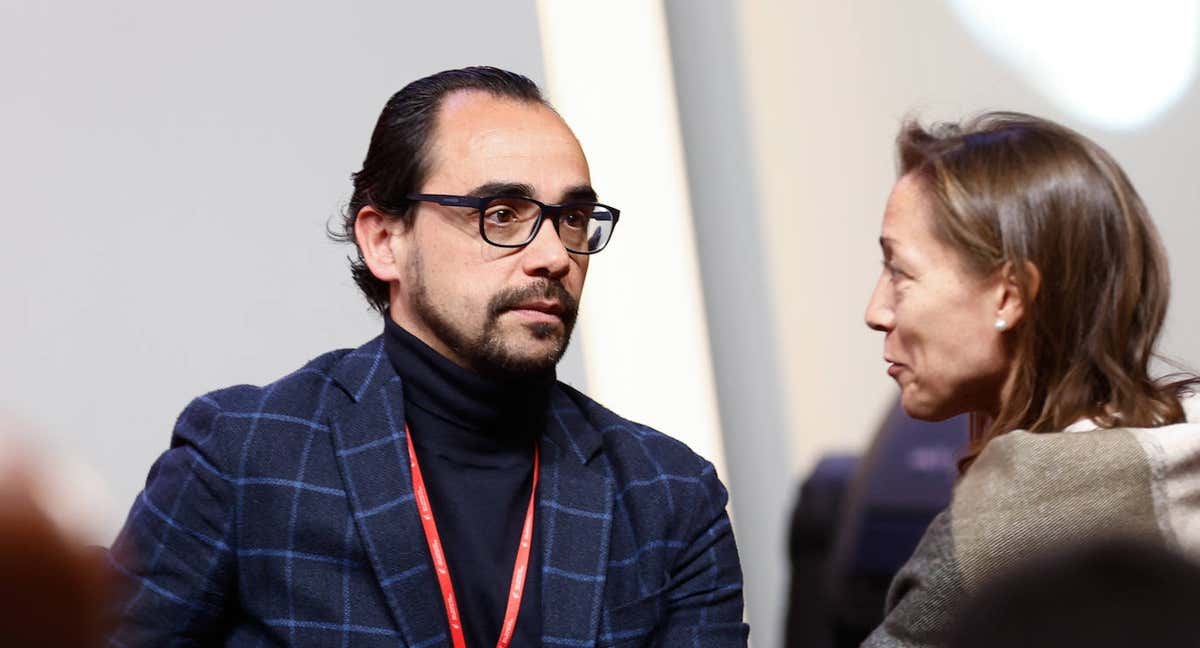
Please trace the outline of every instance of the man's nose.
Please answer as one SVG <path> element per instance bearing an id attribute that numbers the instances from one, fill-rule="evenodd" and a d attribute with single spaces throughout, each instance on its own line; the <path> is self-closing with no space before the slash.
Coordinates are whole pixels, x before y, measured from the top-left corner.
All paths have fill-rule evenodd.
<path id="1" fill-rule="evenodd" d="M 543 276 L 551 278 L 559 278 L 568 272 L 570 260 L 569 255 L 557 233 L 554 222 L 549 218 L 545 218 L 540 225 L 539 229 L 524 251 L 523 258 L 526 273 L 533 276 Z"/>

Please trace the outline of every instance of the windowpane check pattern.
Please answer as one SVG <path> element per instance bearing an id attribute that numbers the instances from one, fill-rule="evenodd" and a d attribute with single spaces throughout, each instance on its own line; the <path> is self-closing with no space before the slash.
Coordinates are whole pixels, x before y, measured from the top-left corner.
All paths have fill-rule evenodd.
<path id="1" fill-rule="evenodd" d="M 449 646 L 446 618 L 413 498 L 407 456 L 401 383 L 378 337 L 357 350 L 330 352 L 270 386 L 236 386 L 194 399 L 178 419 L 169 449 L 158 459 L 111 552 L 111 562 L 130 594 L 117 608 L 121 622 L 108 645 L 122 647 L 188 644 L 240 646 Z M 662 645 L 715 647 L 745 646 L 741 573 L 725 505 L 727 496 L 710 464 L 670 437 L 619 417 L 561 383 L 554 388 L 540 449 L 543 463 L 535 522 L 539 525 L 544 646 Z"/>

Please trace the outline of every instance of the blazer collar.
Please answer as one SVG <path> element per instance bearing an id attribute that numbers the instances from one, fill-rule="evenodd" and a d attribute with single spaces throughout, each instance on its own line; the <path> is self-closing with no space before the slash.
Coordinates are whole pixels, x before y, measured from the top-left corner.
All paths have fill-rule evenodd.
<path id="1" fill-rule="evenodd" d="M 332 370 L 331 375 L 334 380 L 354 403 L 360 402 L 373 388 L 377 389 L 381 385 L 396 377 L 396 373 L 389 363 L 381 335 L 342 356 Z"/>
<path id="2" fill-rule="evenodd" d="M 398 377 L 388 361 L 379 337 L 345 356 L 333 372 L 333 378 L 349 396 L 330 410 L 330 425 L 335 451 L 355 523 L 369 559 L 405 645 L 448 645 L 446 617 L 412 491 L 405 430 L 402 386 Z"/>
<path id="3" fill-rule="evenodd" d="M 446 615 L 413 496 L 405 430 L 403 387 L 388 359 L 380 337 L 343 356 L 331 375 L 348 397 L 330 408 L 330 423 L 337 459 L 358 531 L 403 640 L 408 645 L 448 645 Z M 538 522 L 542 546 L 542 597 L 543 631 L 547 636 L 573 637 L 586 643 L 598 634 L 608 559 L 614 488 L 608 464 L 600 452 L 603 437 L 588 415 L 590 400 L 561 382 L 551 389 L 549 421 L 541 442 L 542 468 L 538 497 Z M 554 579 L 578 579 L 580 574 L 566 575 L 558 567 L 569 553 L 572 564 L 589 566 L 586 576 L 590 596 L 574 605 L 562 605 L 555 592 L 565 591 Z"/>
<path id="4" fill-rule="evenodd" d="M 602 433 L 594 427 L 590 411 L 597 407 L 584 395 L 561 381 L 551 387 L 550 401 L 551 419 L 569 420 L 569 425 L 556 425 L 553 420 L 546 431 L 556 444 L 564 449 L 580 463 L 586 464 L 592 460 L 602 447 Z M 378 336 L 360 347 L 344 355 L 333 369 L 332 378 L 356 404 L 366 396 L 387 383 L 398 378 L 388 359 L 382 336 Z"/>
<path id="5" fill-rule="evenodd" d="M 602 447 L 603 438 L 601 432 L 597 430 L 592 419 L 588 414 L 590 402 L 584 395 L 568 385 L 560 382 L 551 388 L 549 422 L 546 431 L 546 436 L 581 464 L 587 464 L 595 457 Z"/>
<path id="6" fill-rule="evenodd" d="M 599 452 L 603 438 L 587 415 L 582 394 L 560 383 L 552 392 L 548 426 L 541 442 L 542 464 L 538 500 L 539 525 L 542 535 L 542 611 L 544 640 L 589 647 L 598 635 L 608 564 L 615 489 L 608 460 Z"/>

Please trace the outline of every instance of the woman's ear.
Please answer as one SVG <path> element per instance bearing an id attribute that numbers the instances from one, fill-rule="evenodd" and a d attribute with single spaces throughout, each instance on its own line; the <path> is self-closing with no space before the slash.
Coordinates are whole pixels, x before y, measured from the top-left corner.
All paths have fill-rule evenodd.
<path id="1" fill-rule="evenodd" d="M 999 271 L 999 287 L 997 309 L 997 328 L 1003 330 L 1016 326 L 1024 316 L 1027 308 L 1037 296 L 1041 281 L 1040 272 L 1032 262 L 1028 260 L 1021 262 L 1020 270 L 1011 262 L 1006 262 Z"/>
<path id="2" fill-rule="evenodd" d="M 400 279 L 400 266 L 392 230 L 401 224 L 398 220 L 379 211 L 372 206 L 368 205 L 361 208 L 356 216 L 355 227 L 355 238 L 367 267 L 377 279 L 390 283 Z"/>

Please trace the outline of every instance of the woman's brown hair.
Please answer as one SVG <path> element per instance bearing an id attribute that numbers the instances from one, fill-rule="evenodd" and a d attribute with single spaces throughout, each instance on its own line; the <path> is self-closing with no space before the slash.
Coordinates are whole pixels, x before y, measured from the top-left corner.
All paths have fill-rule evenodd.
<path id="1" fill-rule="evenodd" d="M 897 137 L 900 176 L 913 175 L 932 204 L 935 235 L 956 249 L 967 270 L 982 276 L 1003 270 L 1012 274 L 1024 303 L 1024 317 L 1006 334 L 1013 361 L 995 419 L 973 413 L 970 444 L 959 465 L 964 472 L 990 439 L 1018 428 L 1040 433 L 1058 431 L 1087 416 L 1103 427 L 1153 427 L 1185 420 L 1178 394 L 1196 378 L 1191 376 L 1152 380 L 1149 367 L 1167 310 L 1170 286 L 1165 252 L 1145 206 L 1122 169 L 1103 149 L 1077 132 L 1043 119 L 1018 113 L 991 112 L 958 124 L 937 124 L 928 129 L 910 120 Z"/>

